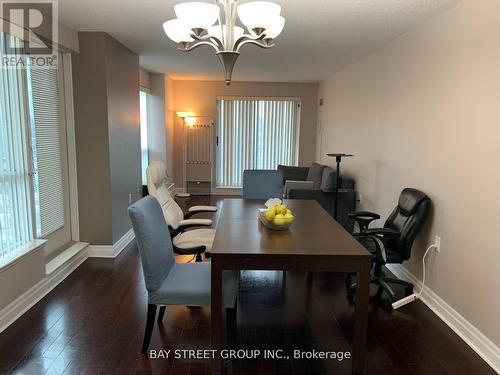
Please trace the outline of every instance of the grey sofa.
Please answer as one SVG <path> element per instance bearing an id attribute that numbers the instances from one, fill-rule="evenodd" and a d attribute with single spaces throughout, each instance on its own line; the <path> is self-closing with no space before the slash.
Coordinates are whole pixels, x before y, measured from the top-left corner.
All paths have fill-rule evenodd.
<path id="1" fill-rule="evenodd" d="M 292 186 L 287 192 L 288 199 L 315 199 L 332 217 L 334 216 L 335 202 L 336 171 L 327 166 L 316 163 L 312 163 L 311 167 L 296 167 L 280 165 L 277 168 L 283 172 L 283 186 L 288 181 L 312 181 L 312 188 L 306 187 L 295 188 Z M 341 188 L 339 191 L 338 206 L 338 222 L 351 233 L 353 229 L 353 220 L 347 215 L 356 210 L 356 204 L 355 183 L 353 179 L 346 177 L 341 177 Z"/>

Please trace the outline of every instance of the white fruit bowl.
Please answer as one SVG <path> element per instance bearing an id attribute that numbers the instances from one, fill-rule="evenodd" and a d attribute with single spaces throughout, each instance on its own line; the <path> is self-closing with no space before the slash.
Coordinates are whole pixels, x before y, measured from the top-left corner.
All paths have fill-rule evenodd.
<path id="1" fill-rule="evenodd" d="M 281 225 L 277 225 L 273 222 L 267 220 L 265 216 L 265 210 L 261 211 L 259 211 L 259 219 L 262 224 L 266 227 L 272 230 L 279 231 L 288 230 L 293 223 L 294 219 L 293 219 L 285 224 Z"/>

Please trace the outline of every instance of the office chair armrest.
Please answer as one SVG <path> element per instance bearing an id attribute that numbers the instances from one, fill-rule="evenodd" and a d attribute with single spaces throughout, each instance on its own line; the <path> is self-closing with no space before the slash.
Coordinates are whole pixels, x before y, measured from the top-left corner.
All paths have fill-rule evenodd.
<path id="1" fill-rule="evenodd" d="M 214 222 L 210 219 L 188 219 L 184 220 L 179 221 L 179 227 L 183 227 L 183 229 L 196 226 L 211 226 Z"/>
<path id="2" fill-rule="evenodd" d="M 350 218 L 356 221 L 359 227 L 360 232 L 363 232 L 367 230 L 371 222 L 377 219 L 380 219 L 380 215 L 377 214 L 372 212 L 366 211 L 357 211 L 348 214 L 349 218 Z"/>
<path id="3" fill-rule="evenodd" d="M 400 234 L 400 232 L 396 230 L 388 228 L 375 228 L 371 229 L 366 229 L 362 234 L 373 235 L 387 239 L 392 239 L 399 238 Z"/>
<path id="4" fill-rule="evenodd" d="M 368 250 L 383 264 L 385 264 L 387 259 L 386 254 L 385 248 L 384 239 L 376 235 L 371 235 L 364 233 L 355 233 L 351 235 L 355 238 Z M 366 242 L 364 243 L 363 239 L 371 242 L 375 250 L 375 255 L 371 250 L 371 246 L 370 248 L 366 247 Z"/>
<path id="5" fill-rule="evenodd" d="M 200 246 L 189 248 L 180 248 L 174 245 L 173 244 L 173 249 L 176 254 L 183 255 L 199 255 L 205 252 L 206 250 L 206 246 Z"/>
<path id="6" fill-rule="evenodd" d="M 172 239 L 179 234 L 183 232 L 187 229 L 192 228 L 203 226 L 208 226 L 212 225 L 212 220 L 208 219 L 191 219 L 189 220 L 183 220 L 179 222 L 179 226 L 175 229 L 173 229 L 173 227 L 169 225 L 168 228 Z"/>
<path id="7" fill-rule="evenodd" d="M 188 213 L 185 214 L 185 219 L 187 219 L 196 214 L 205 212 L 209 212 L 213 213 L 217 211 L 217 207 L 215 206 L 193 206 L 189 208 Z"/>

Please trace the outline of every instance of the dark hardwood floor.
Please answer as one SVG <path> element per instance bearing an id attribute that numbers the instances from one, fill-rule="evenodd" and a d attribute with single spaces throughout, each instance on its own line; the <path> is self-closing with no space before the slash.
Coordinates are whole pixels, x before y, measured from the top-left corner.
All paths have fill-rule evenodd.
<path id="1" fill-rule="evenodd" d="M 0 373 L 41 374 L 209 374 L 209 360 L 147 359 L 139 354 L 144 330 L 146 309 L 146 292 L 136 247 L 134 242 L 114 260 L 90 258 L 48 295 L 0 335 Z M 344 274 L 317 274 L 308 282 L 305 274 L 288 272 L 284 281 L 282 272 L 242 272 L 238 312 L 237 349 L 282 349 L 288 352 L 298 349 L 307 350 L 350 351 L 354 308 L 348 304 L 345 294 Z M 461 375 L 495 374 L 493 370 L 435 315 L 421 302 L 413 303 L 393 312 L 387 312 L 381 308 L 377 299 L 373 299 L 370 309 L 366 374 L 440 374 Z M 210 349 L 210 310 L 206 308 L 190 308 L 178 306 L 167 308 L 163 326 L 155 326 L 150 349 Z M 294 374 L 301 375 L 324 374 L 350 374 L 351 360 L 260 360 L 238 361 L 228 364 L 227 374 Z M 209 203 L 208 197 L 181 201 L 182 206 Z M 211 203 L 220 203 L 218 199 L 212 198 Z"/>

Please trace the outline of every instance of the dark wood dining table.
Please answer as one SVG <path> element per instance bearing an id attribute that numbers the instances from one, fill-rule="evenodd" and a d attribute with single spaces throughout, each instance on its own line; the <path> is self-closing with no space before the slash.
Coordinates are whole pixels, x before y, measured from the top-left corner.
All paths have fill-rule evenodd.
<path id="1" fill-rule="evenodd" d="M 212 374 L 222 374 L 222 361 L 220 355 L 223 343 L 222 274 L 223 270 L 283 270 L 321 272 L 354 272 L 358 274 L 357 290 L 356 294 L 352 362 L 352 373 L 359 374 L 364 370 L 366 351 L 370 271 L 372 257 L 368 251 L 364 248 L 314 200 L 289 200 L 284 202 L 294 213 L 295 219 L 291 227 L 285 231 L 272 231 L 261 224 L 258 219 L 258 209 L 264 207 L 263 201 L 236 199 L 224 199 L 211 252 L 211 295 L 212 349 L 219 353 L 212 359 Z"/>

